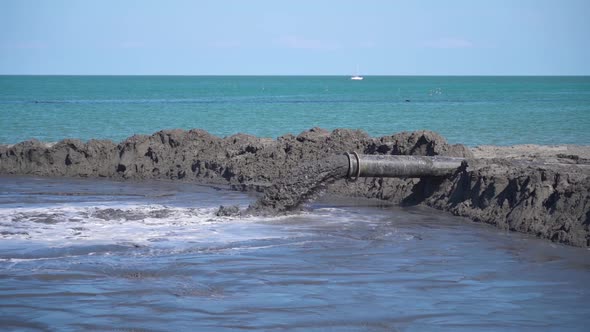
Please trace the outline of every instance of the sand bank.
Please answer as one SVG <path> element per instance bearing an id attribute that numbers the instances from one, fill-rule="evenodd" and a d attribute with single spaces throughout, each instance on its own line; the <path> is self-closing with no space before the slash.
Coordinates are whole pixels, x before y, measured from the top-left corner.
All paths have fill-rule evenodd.
<path id="1" fill-rule="evenodd" d="M 470 149 L 462 145 L 449 145 L 442 136 L 429 131 L 405 132 L 383 137 L 371 137 L 362 131 L 338 129 L 331 132 L 316 128 L 297 135 L 287 135 L 274 139 L 260 138 L 242 134 L 221 138 L 200 130 L 167 130 L 148 135 L 136 135 L 117 144 L 106 140 L 91 140 L 87 142 L 67 139 L 50 146 L 35 140 L 0 147 L 0 174 L 23 174 L 43 176 L 102 177 L 118 179 L 163 179 L 227 185 L 240 190 L 263 190 L 279 179 L 292 177 L 297 184 L 297 177 L 305 174 L 296 171 L 303 163 L 324 160 L 328 157 L 350 151 L 356 151 L 367 154 L 440 155 L 467 158 L 469 166 L 444 179 L 399 179 L 365 178 L 353 183 L 343 179 L 336 181 L 325 189 L 333 195 L 374 198 L 402 205 L 423 204 L 505 229 L 531 234 L 557 242 L 583 247 L 590 246 L 590 147 L 521 145 L 513 147 L 484 146 Z"/>

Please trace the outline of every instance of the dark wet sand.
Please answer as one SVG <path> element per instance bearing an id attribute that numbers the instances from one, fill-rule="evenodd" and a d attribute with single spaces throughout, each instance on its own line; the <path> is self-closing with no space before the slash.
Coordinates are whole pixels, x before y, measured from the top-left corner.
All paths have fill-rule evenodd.
<path id="1" fill-rule="evenodd" d="M 241 134 L 220 138 L 201 130 L 165 130 L 149 136 L 137 135 L 117 144 L 109 141 L 92 140 L 86 143 L 75 140 L 64 140 L 51 146 L 34 140 L 10 146 L 0 146 L 0 174 L 21 174 L 46 176 L 97 177 L 131 180 L 165 179 L 207 184 L 228 185 L 238 190 L 263 191 L 270 187 L 276 189 L 291 187 L 292 194 L 276 191 L 266 203 L 257 204 L 267 210 L 281 212 L 297 206 L 300 202 L 315 196 L 315 192 L 323 187 L 314 181 L 305 184 L 305 172 L 300 171 L 305 164 L 320 167 L 329 158 L 353 151 L 368 154 L 416 155 L 464 157 L 470 166 L 444 179 L 398 179 L 366 178 L 354 183 L 329 177 L 320 180 L 334 183 L 325 188 L 328 193 L 348 197 L 374 198 L 403 206 L 425 205 L 495 226 L 502 229 L 526 233 L 556 242 L 583 247 L 590 246 L 590 148 L 573 146 L 559 147 L 520 146 L 514 147 L 483 147 L 470 149 L 462 145 L 450 145 L 438 134 L 427 131 L 407 132 L 381 137 L 371 137 L 361 131 L 339 129 L 329 132 L 316 127 L 297 136 L 285 135 L 274 140 Z"/>

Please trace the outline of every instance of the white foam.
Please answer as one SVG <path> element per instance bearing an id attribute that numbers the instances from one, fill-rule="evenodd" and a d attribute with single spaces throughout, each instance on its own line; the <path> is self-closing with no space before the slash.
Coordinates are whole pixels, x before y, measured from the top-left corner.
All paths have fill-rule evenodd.
<path id="1" fill-rule="evenodd" d="M 269 248 L 277 244 L 263 241 L 289 238 L 288 245 L 308 240 L 308 236 L 317 226 L 337 230 L 346 230 L 360 222 L 376 228 L 383 222 L 374 215 L 352 212 L 348 209 L 336 208 L 320 208 L 296 215 L 271 217 L 219 217 L 215 215 L 217 208 L 207 207 L 191 208 L 170 206 L 157 204 L 113 203 L 100 204 L 92 203 L 70 203 L 18 208 L 0 207 L 0 249 L 28 251 L 32 248 L 57 248 L 80 247 L 99 245 L 120 245 L 124 247 L 142 247 L 155 254 L 166 254 L 186 251 L 190 252 L 202 250 L 207 252 L 219 250 L 231 252 Z M 402 232 L 398 234 L 396 229 L 389 228 L 374 238 L 404 237 L 411 236 Z M 36 255 L 27 258 L 9 255 L 9 260 L 20 259 L 45 259 Z M 69 254 L 67 250 L 51 257 L 63 257 Z M 76 255 L 93 255 L 83 250 Z"/>
<path id="2" fill-rule="evenodd" d="M 149 205 L 125 204 L 113 205 L 86 206 L 80 205 L 59 205 L 41 208 L 0 208 L 0 232 L 5 244 L 7 240 L 34 242 L 52 246 L 67 246 L 82 243 L 132 243 L 142 245 L 157 243 L 208 241 L 222 240 L 226 242 L 250 239 L 254 234 L 242 225 L 262 219 L 245 218 L 219 217 L 215 215 L 216 208 L 184 208 L 153 204 Z"/>

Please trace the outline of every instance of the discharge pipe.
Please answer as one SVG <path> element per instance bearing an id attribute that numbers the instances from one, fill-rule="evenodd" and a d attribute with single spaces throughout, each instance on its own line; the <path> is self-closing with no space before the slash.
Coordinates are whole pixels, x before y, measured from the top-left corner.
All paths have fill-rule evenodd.
<path id="1" fill-rule="evenodd" d="M 345 154 L 348 158 L 348 166 L 347 178 L 354 182 L 360 177 L 395 177 L 405 178 L 445 176 L 452 174 L 465 162 L 465 158 L 460 158 L 436 156 L 432 157 L 426 156 L 386 155 L 360 155 L 355 152 Z"/>

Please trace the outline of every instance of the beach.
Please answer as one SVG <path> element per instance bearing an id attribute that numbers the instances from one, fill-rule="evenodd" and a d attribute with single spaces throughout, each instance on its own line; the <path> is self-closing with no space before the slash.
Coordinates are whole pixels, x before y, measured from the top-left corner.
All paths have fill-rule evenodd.
<path id="1" fill-rule="evenodd" d="M 223 185 L 239 190 L 263 191 L 281 178 L 294 177 L 294 184 L 304 180 L 308 175 L 297 171 L 303 164 L 323 161 L 328 155 L 339 155 L 354 151 L 371 154 L 414 155 L 461 157 L 467 159 L 467 167 L 445 178 L 401 179 L 367 178 L 353 183 L 342 178 L 324 189 L 329 193 L 345 197 L 373 198 L 401 205 L 425 205 L 505 229 L 527 233 L 554 241 L 581 247 L 588 247 L 590 236 L 587 219 L 590 210 L 589 147 L 549 147 L 533 146 L 469 148 L 461 144 L 449 145 L 442 136 L 429 131 L 407 132 L 375 138 L 361 131 L 338 129 L 330 132 L 317 127 L 297 135 L 286 135 L 275 140 L 240 134 L 223 138 L 218 137 L 201 130 L 173 130 L 161 131 L 149 136 L 144 135 L 134 136 L 117 144 L 110 141 L 89 141 L 65 140 L 51 146 L 34 140 L 0 148 L 0 172 L 4 174 L 47 176 L 92 177 L 141 180 L 154 179 L 179 180 L 211 185 Z"/>
<path id="2" fill-rule="evenodd" d="M 8 330 L 136 330 L 159 331 L 178 329 L 325 331 L 457 330 L 582 330 L 589 318 L 584 302 L 589 293 L 589 170 L 587 78 L 386 77 L 368 78 L 356 87 L 338 77 L 0 77 L 0 180 L 0 266 L 4 283 L 0 286 L 1 325 Z M 460 166 L 444 176 L 416 178 L 363 177 L 354 182 L 347 178 L 349 163 L 345 152 L 378 157 L 419 156 L 462 159 Z M 440 128 L 439 133 L 418 128 Z"/>
<path id="3" fill-rule="evenodd" d="M 590 320 L 590 125 L 590 2 L 582 0 L 509 2 L 473 1 L 233 1 L 101 1 L 0 1 L 0 60 L 0 331 L 345 331 L 587 331 Z"/>

